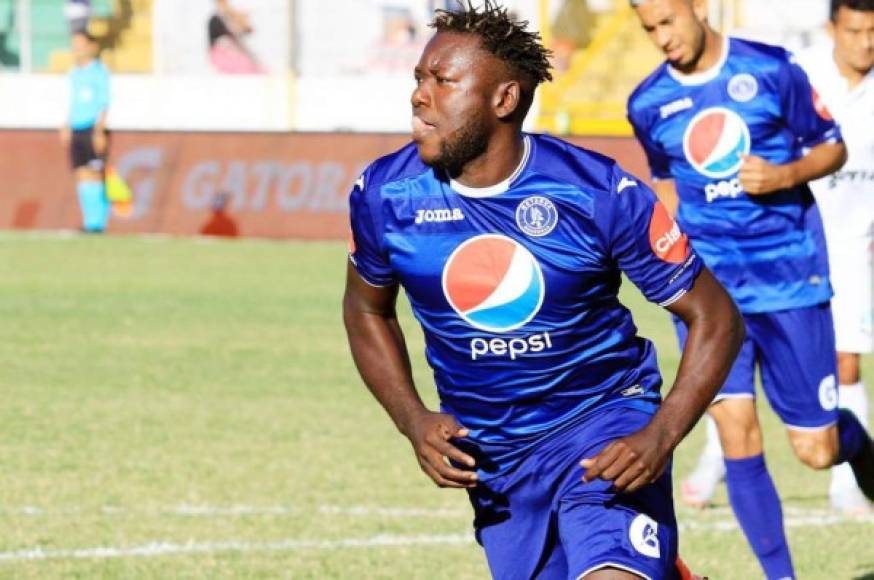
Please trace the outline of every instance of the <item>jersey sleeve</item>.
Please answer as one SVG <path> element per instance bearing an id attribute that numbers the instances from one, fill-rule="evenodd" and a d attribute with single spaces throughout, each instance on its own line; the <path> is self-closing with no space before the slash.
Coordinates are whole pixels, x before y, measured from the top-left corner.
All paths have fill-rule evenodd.
<path id="1" fill-rule="evenodd" d="M 350 215 L 351 235 L 349 251 L 349 259 L 361 277 L 369 284 L 376 286 L 388 286 L 396 283 L 396 278 L 383 246 L 383 222 L 379 210 L 378 192 L 372 188 L 368 188 L 369 175 L 366 171 L 356 182 L 350 195 Z"/>
<path id="2" fill-rule="evenodd" d="M 795 58 L 787 53 L 787 59 L 780 71 L 779 87 L 786 122 L 789 129 L 796 137 L 799 145 L 804 148 L 810 148 L 825 142 L 835 143 L 843 141 L 840 130 L 828 110 L 811 84 L 807 75 Z"/>
<path id="3" fill-rule="evenodd" d="M 669 156 L 665 153 L 660 144 L 651 138 L 650 128 L 644 121 L 639 114 L 635 113 L 629 105 L 628 112 L 628 119 L 633 128 L 634 132 L 646 155 L 651 174 L 653 179 L 671 179 L 670 164 Z"/>
<path id="4" fill-rule="evenodd" d="M 607 256 L 641 291 L 648 300 L 661 306 L 668 306 L 680 298 L 691 289 L 703 266 L 702 262 L 692 249 L 686 236 L 664 206 L 648 187 L 617 167 L 613 173 L 610 193 L 602 198 L 596 211 L 596 220 L 603 237 Z"/>

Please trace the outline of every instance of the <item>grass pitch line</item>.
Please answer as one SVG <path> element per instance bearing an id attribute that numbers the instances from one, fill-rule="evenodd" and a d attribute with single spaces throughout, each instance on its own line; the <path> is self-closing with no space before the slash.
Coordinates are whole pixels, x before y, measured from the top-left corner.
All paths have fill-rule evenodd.
<path id="1" fill-rule="evenodd" d="M 352 538 L 336 540 L 283 540 L 272 542 L 256 542 L 238 541 L 174 543 L 170 542 L 154 542 L 137 546 L 121 547 L 103 547 L 72 549 L 45 549 L 38 547 L 30 549 L 6 552 L 0 552 L 0 562 L 8 562 L 30 560 L 83 559 L 103 559 L 137 557 L 154 557 L 170 555 L 203 554 L 212 554 L 226 552 L 283 552 L 303 550 L 331 550 L 353 548 L 398 547 L 471 544 L 475 541 L 472 533 L 458 534 L 402 536 L 379 535 L 368 538 Z"/>

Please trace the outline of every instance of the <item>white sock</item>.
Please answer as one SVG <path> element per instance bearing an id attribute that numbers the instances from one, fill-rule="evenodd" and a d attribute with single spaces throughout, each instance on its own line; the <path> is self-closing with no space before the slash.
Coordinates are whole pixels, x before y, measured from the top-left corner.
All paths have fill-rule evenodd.
<path id="1" fill-rule="evenodd" d="M 722 450 L 717 427 L 713 418 L 709 414 L 705 416 L 706 432 L 706 442 L 703 454 L 716 457 L 722 457 Z"/>
<path id="2" fill-rule="evenodd" d="M 840 384 L 839 389 L 839 404 L 840 408 L 849 410 L 859 419 L 863 426 L 867 429 L 868 425 L 868 399 L 864 383 L 860 381 L 851 385 Z"/>

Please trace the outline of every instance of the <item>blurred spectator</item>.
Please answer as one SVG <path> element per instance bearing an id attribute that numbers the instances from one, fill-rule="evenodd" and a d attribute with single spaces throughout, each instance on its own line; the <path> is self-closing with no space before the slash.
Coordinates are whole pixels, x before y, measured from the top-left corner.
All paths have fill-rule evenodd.
<path id="1" fill-rule="evenodd" d="M 73 35 L 80 32 L 86 31 L 91 13 L 91 0 L 66 0 L 64 7 L 64 14 L 69 26 L 70 34 Z"/>
<path id="2" fill-rule="evenodd" d="M 75 176 L 80 207 L 82 214 L 82 230 L 89 233 L 98 233 L 105 230 L 109 218 L 110 206 L 105 189 L 105 172 L 108 149 L 108 137 L 106 122 L 109 104 L 109 72 L 98 57 L 98 46 L 94 38 L 83 30 L 74 34 L 71 43 L 75 66 L 70 75 L 70 107 L 68 124 L 60 130 L 62 142 L 69 147 L 71 163 Z"/>
<path id="3" fill-rule="evenodd" d="M 414 68 L 424 43 L 424 39 L 419 37 L 414 17 L 410 8 L 405 6 L 386 5 L 382 7 L 382 35 L 379 41 L 371 50 L 371 57 L 366 70 L 372 73 L 376 71 L 405 74 Z"/>
<path id="4" fill-rule="evenodd" d="M 564 72 L 570 65 L 571 57 L 575 51 L 583 49 L 588 46 L 592 39 L 596 16 L 590 8 L 588 0 L 565 0 L 553 21 L 553 39 L 551 48 L 554 54 L 553 64 L 557 71 Z"/>
<path id="5" fill-rule="evenodd" d="M 261 74 L 265 72 L 255 56 L 251 52 L 244 42 L 243 37 L 254 32 L 247 14 L 232 7 L 228 0 L 216 0 L 216 11 L 208 21 L 209 50 L 210 62 L 216 71 L 229 74 Z"/>
<path id="6" fill-rule="evenodd" d="M 230 197 L 229 193 L 221 192 L 214 199 L 212 205 L 212 212 L 209 218 L 199 231 L 200 234 L 205 236 L 226 237 L 239 237 L 239 229 L 235 221 L 227 212 L 227 207 Z"/>

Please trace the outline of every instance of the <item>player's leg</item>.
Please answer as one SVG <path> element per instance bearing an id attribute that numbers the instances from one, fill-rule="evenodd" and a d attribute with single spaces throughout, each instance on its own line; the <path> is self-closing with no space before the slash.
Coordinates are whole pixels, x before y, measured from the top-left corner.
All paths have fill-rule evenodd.
<path id="1" fill-rule="evenodd" d="M 718 484 L 724 480 L 725 474 L 725 467 L 722 449 L 716 424 L 709 414 L 704 417 L 705 429 L 705 445 L 694 470 L 681 484 L 681 496 L 684 503 L 690 507 L 703 508 L 709 505 Z"/>
<path id="2" fill-rule="evenodd" d="M 753 316 L 749 317 L 748 323 L 762 339 L 759 344 L 762 351 L 762 380 L 764 389 L 773 408 L 786 425 L 795 454 L 805 464 L 815 469 L 823 469 L 848 460 L 862 492 L 870 497 L 874 496 L 874 444 L 857 418 L 847 410 L 838 410 L 834 333 L 830 307 L 827 303 L 821 305 Z"/>
<path id="3" fill-rule="evenodd" d="M 768 578 L 794 577 L 791 555 L 785 535 L 780 499 L 767 467 L 763 453 L 762 434 L 756 412 L 754 382 L 758 352 L 756 347 L 758 336 L 745 315 L 747 334 L 738 356 L 727 379 L 709 412 L 717 424 L 725 459 L 727 493 L 730 504 L 751 548 Z"/>
<path id="4" fill-rule="evenodd" d="M 871 240 L 865 236 L 857 239 L 842 240 L 838 243 L 829 245 L 829 256 L 832 282 L 835 292 L 832 304 L 838 360 L 838 393 L 839 407 L 850 411 L 858 418 L 863 427 L 868 428 L 868 399 L 860 368 L 860 353 L 874 352 L 874 335 L 871 330 L 874 307 L 871 283 Z M 842 513 L 861 514 L 873 509 L 857 485 L 851 467 L 846 463 L 832 468 L 829 496 L 832 507 Z"/>
<path id="5" fill-rule="evenodd" d="M 672 495 L 670 468 L 654 483 L 630 493 L 617 493 L 609 482 L 598 479 L 590 482 L 581 482 L 583 470 L 577 466 L 560 492 L 556 510 L 560 542 L 567 557 L 568 578 L 643 578 L 674 579 L 679 577 L 676 565 L 678 534 Z M 591 457 L 612 441 L 638 431 L 651 421 L 651 414 L 628 408 L 615 408 L 603 411 L 593 418 L 589 437 L 573 439 L 582 443 L 577 452 L 578 457 Z"/>
<path id="6" fill-rule="evenodd" d="M 77 192 L 82 218 L 82 230 L 91 233 L 103 232 L 107 224 L 111 207 L 106 195 L 104 173 L 105 163 L 103 157 L 95 152 L 92 144 L 90 131 L 78 131 L 73 134 L 72 144 Z"/>

